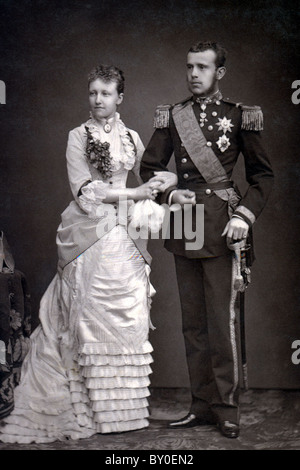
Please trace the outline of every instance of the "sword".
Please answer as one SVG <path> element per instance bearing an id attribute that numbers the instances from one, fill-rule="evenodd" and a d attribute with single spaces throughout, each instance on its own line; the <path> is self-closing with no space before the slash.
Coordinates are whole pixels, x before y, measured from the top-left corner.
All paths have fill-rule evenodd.
<path id="1" fill-rule="evenodd" d="M 240 300 L 239 298 L 240 308 L 240 326 L 241 348 L 241 355 L 242 367 L 243 381 L 245 390 L 248 390 L 248 373 L 247 366 L 246 349 L 245 328 L 245 292 L 240 292 L 239 294 Z"/>
<path id="2" fill-rule="evenodd" d="M 249 254 L 250 254 L 251 245 L 246 243 L 246 239 L 242 241 L 228 244 L 229 249 L 233 250 L 235 258 L 237 262 L 237 271 L 233 285 L 234 289 L 238 292 L 239 298 L 240 322 L 241 357 L 243 378 L 243 382 L 245 390 L 248 390 L 248 376 L 247 365 L 246 346 L 245 323 L 245 291 L 251 281 L 250 260 Z"/>

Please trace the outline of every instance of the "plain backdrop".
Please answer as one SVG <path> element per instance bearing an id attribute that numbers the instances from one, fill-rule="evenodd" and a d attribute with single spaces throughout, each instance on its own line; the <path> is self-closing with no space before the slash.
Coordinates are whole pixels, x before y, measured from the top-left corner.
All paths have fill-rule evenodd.
<path id="1" fill-rule="evenodd" d="M 120 108 L 121 115 L 128 127 L 137 130 L 146 146 L 153 132 L 153 116 L 157 104 L 178 102 L 188 96 L 185 79 L 186 54 L 189 47 L 200 40 L 213 40 L 222 43 L 228 50 L 227 73 L 221 83 L 222 94 L 234 101 L 262 107 L 265 121 L 264 142 L 274 168 L 275 186 L 266 208 L 255 225 L 254 232 L 257 258 L 252 271 L 253 280 L 246 297 L 246 325 L 249 378 L 250 388 L 300 388 L 300 366 L 291 362 L 293 340 L 300 339 L 299 236 L 300 167 L 299 160 L 299 107 L 291 102 L 292 82 L 299 79 L 299 9 L 296 2 L 279 1 L 249 2 L 224 2 L 185 0 L 143 2 L 138 0 L 32 1 L 0 0 L 0 52 L 1 56 L 0 77 L 6 84 L 6 105 L 0 105 L 0 230 L 4 231 L 13 252 L 17 268 L 23 271 L 28 279 L 32 296 L 33 313 L 36 326 L 40 299 L 55 273 L 57 260 L 55 239 L 61 213 L 71 200 L 66 170 L 65 153 L 68 132 L 88 118 L 87 76 L 91 68 L 100 63 L 115 64 L 124 71 L 126 80 L 125 98 Z M 181 316 L 172 255 L 163 248 L 163 242 L 151 240 L 149 249 L 153 257 L 151 280 L 157 292 L 152 304 L 151 319 L 156 328 L 150 335 L 154 350 L 152 385 L 163 387 L 188 387 L 188 379 L 181 328 Z M 241 159 L 234 175 L 242 190 L 246 190 Z"/>

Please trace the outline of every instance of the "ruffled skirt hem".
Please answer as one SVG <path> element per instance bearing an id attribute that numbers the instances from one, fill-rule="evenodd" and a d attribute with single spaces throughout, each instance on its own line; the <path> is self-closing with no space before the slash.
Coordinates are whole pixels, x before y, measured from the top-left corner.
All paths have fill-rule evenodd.
<path id="1" fill-rule="evenodd" d="M 5 426 L 0 428 L 0 441 L 8 443 L 46 443 L 58 440 L 87 438 L 97 433 L 114 433 L 131 431 L 148 427 L 148 400 L 152 358 L 152 346 L 148 340 L 149 324 L 149 304 L 150 292 L 149 271 L 133 242 L 129 238 L 120 243 L 111 231 L 65 268 L 60 278 L 57 274 L 42 299 L 40 310 L 41 325 L 31 334 L 31 349 L 24 360 L 20 385 L 14 391 L 15 407 L 11 414 L 4 419 Z M 117 235 L 121 227 L 115 227 Z"/>
<path id="2" fill-rule="evenodd" d="M 40 443 L 52 442 L 56 440 L 79 439 L 90 437 L 97 433 L 113 433 L 126 432 L 146 428 L 149 424 L 147 419 L 149 415 L 147 398 L 150 394 L 148 387 L 150 383 L 149 376 L 152 371 L 150 365 L 152 358 L 149 353 L 145 354 L 108 355 L 104 356 L 86 354 L 81 351 L 79 362 L 74 362 L 74 366 L 68 373 L 68 392 L 62 390 L 61 396 L 49 397 L 30 396 L 25 384 L 16 389 L 17 406 L 10 415 L 4 420 L 5 426 L 0 429 L 0 441 L 7 443 L 15 443 L 28 444 L 33 442 Z M 141 349 L 150 349 L 148 345 Z M 90 346 L 84 349 L 90 350 Z"/>

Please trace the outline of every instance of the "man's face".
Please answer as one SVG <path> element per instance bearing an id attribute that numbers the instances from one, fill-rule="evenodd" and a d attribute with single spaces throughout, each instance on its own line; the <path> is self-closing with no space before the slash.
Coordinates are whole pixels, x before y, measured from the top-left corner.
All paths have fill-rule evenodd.
<path id="1" fill-rule="evenodd" d="M 207 96 L 218 90 L 218 80 L 224 75 L 225 71 L 223 67 L 217 69 L 215 64 L 216 58 L 216 54 L 214 50 L 209 49 L 202 52 L 189 52 L 187 56 L 187 76 L 188 88 L 193 95 L 202 96 Z M 223 69 L 224 73 L 222 73 L 221 69 Z M 220 77 L 220 70 L 222 75 Z"/>

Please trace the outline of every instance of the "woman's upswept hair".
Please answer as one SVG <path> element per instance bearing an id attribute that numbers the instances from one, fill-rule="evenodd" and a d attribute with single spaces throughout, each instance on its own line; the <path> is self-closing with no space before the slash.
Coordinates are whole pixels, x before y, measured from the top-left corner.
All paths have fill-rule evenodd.
<path id="1" fill-rule="evenodd" d="M 109 82 L 113 81 L 117 83 L 117 90 L 119 94 L 124 92 L 124 84 L 125 80 L 123 72 L 118 68 L 114 66 L 110 65 L 110 66 L 101 64 L 96 67 L 92 70 L 88 76 L 88 87 L 90 83 L 98 79 L 100 79 L 105 82 Z"/>

